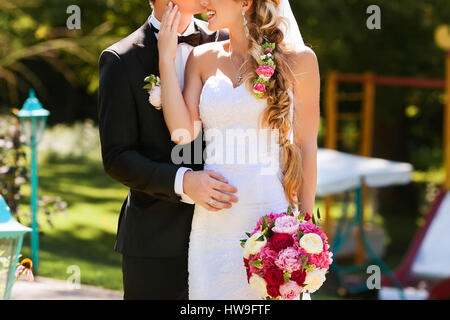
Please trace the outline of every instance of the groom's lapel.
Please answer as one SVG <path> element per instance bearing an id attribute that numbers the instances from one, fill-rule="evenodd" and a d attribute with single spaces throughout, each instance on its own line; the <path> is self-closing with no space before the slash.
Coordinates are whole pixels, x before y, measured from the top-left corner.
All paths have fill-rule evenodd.
<path id="1" fill-rule="evenodd" d="M 159 57 L 157 45 L 157 41 L 156 37 L 154 33 L 151 28 L 149 23 L 147 19 L 145 23 L 140 29 L 139 35 L 133 46 L 137 47 L 136 54 L 143 67 L 143 71 L 146 76 L 153 74 L 159 76 Z"/>

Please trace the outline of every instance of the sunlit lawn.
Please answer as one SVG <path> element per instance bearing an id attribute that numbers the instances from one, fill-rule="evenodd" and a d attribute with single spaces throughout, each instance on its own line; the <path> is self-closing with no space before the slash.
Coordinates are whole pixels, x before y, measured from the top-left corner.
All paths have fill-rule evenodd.
<path id="1" fill-rule="evenodd" d="M 104 172 L 100 161 L 90 161 L 79 159 L 55 159 L 40 163 L 40 195 L 58 195 L 68 202 L 68 214 L 59 214 L 52 218 L 53 227 L 49 225 L 44 216 L 40 217 L 41 234 L 40 239 L 40 258 L 39 275 L 53 278 L 66 279 L 71 275 L 67 273 L 67 268 L 72 265 L 80 266 L 82 283 L 118 290 L 122 290 L 121 256 L 113 251 L 119 211 L 127 193 L 127 189 L 109 178 Z M 406 250 L 417 227 L 415 219 L 393 216 L 387 224 L 391 243 L 386 260 L 390 267 L 396 267 L 401 261 Z M 337 284 L 334 278 L 330 276 L 323 288 L 312 297 L 316 299 L 340 299 L 336 292 Z M 28 188 L 24 188 L 25 196 L 22 200 L 22 213 L 28 210 L 29 192 Z M 23 256 L 30 256 L 29 235 L 25 241 L 25 245 L 22 251 Z M 351 296 L 346 298 L 376 298 L 373 292 L 357 296 Z M 335 203 L 332 210 L 334 216 L 338 216 L 341 208 L 340 203 Z M 320 208 L 323 216 L 324 209 L 322 201 L 318 200 L 315 206 Z"/>
<path id="2" fill-rule="evenodd" d="M 53 228 L 48 224 L 45 218 L 41 216 L 39 221 L 41 229 L 40 242 L 40 262 L 38 275 L 63 279 L 68 279 L 67 267 L 71 265 L 79 265 L 81 272 L 81 282 L 112 289 L 122 290 L 121 257 L 113 249 L 119 211 L 127 193 L 126 189 L 108 177 L 104 172 L 100 162 L 90 162 L 64 160 L 47 163 L 42 163 L 40 169 L 40 195 L 58 195 L 68 202 L 68 214 L 60 214 L 52 217 Z M 30 256 L 29 237 L 25 241 L 25 246 L 22 252 L 24 256 Z M 22 210 L 28 210 L 26 203 Z M 28 200 L 27 196 L 24 200 Z"/>

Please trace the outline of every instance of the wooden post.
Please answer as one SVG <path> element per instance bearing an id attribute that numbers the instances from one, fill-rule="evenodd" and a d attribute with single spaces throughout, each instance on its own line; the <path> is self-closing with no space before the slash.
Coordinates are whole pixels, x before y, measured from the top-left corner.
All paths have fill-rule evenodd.
<path id="1" fill-rule="evenodd" d="M 360 151 L 360 155 L 365 156 L 371 156 L 372 151 L 373 131 L 374 106 L 375 102 L 375 88 L 374 77 L 372 73 L 368 72 L 364 75 L 365 78 L 363 92 L 362 119 L 362 138 Z"/>
<path id="2" fill-rule="evenodd" d="M 446 71 L 445 94 L 444 119 L 444 160 L 444 164 L 446 172 L 446 176 L 445 185 L 446 190 L 450 190 L 450 49 L 446 55 L 446 65 L 445 69 Z"/>
<path id="3" fill-rule="evenodd" d="M 337 146 L 337 93 L 338 85 L 337 78 L 338 74 L 336 72 L 332 72 L 328 74 L 326 83 L 325 94 L 326 122 L 326 137 L 325 146 L 326 148 L 335 150 Z M 330 239 L 330 243 L 332 242 L 331 225 L 331 209 L 332 201 L 333 197 L 331 195 L 324 198 L 325 208 L 325 217 L 324 230 L 327 235 Z"/>
<path id="4" fill-rule="evenodd" d="M 336 72 L 332 72 L 328 74 L 325 91 L 326 120 L 326 137 L 325 146 L 326 148 L 335 150 L 337 146 L 337 114 L 338 110 L 337 105 L 337 93 L 338 87 L 337 78 L 338 74 Z"/>

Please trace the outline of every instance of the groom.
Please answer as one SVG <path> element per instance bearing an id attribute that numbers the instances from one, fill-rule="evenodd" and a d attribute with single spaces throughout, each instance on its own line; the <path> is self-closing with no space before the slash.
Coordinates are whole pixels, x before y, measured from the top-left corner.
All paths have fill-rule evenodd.
<path id="1" fill-rule="evenodd" d="M 187 253 L 194 203 L 204 202 L 205 197 L 217 191 L 228 192 L 226 201 L 218 201 L 211 198 L 214 212 L 228 207 L 237 200 L 233 195 L 237 190 L 226 183 L 222 175 L 209 171 L 202 171 L 202 165 L 187 165 L 183 167 L 173 164 L 171 157 L 172 148 L 176 145 L 172 142 L 161 111 L 150 104 L 148 93 L 144 88 L 144 79 L 151 74 L 159 76 L 157 39 L 160 23 L 169 0 L 149 0 L 154 11 L 147 21 L 136 31 L 102 52 L 99 63 L 100 76 L 99 89 L 99 126 L 104 168 L 107 174 L 130 189 L 121 209 L 114 251 L 123 254 L 122 263 L 124 299 L 188 299 Z M 204 11 L 199 0 L 172 0 L 181 10 L 180 34 L 176 60 L 178 79 L 183 88 L 184 68 L 188 57 L 194 46 L 208 42 L 227 40 L 227 32 L 210 33 L 205 22 L 193 18 L 194 14 Z"/>

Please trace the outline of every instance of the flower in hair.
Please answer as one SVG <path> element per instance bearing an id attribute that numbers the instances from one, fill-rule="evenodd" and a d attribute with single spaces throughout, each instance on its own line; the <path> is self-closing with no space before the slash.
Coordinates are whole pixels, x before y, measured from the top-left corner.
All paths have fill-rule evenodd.
<path id="1" fill-rule="evenodd" d="M 261 46 L 262 55 L 260 57 L 260 64 L 256 71 L 258 78 L 254 81 L 253 92 L 257 98 L 264 98 L 266 90 L 270 83 L 270 80 L 274 74 L 276 69 L 276 65 L 274 61 L 273 52 L 276 47 L 276 43 L 270 43 L 266 38 L 265 41 Z"/>

